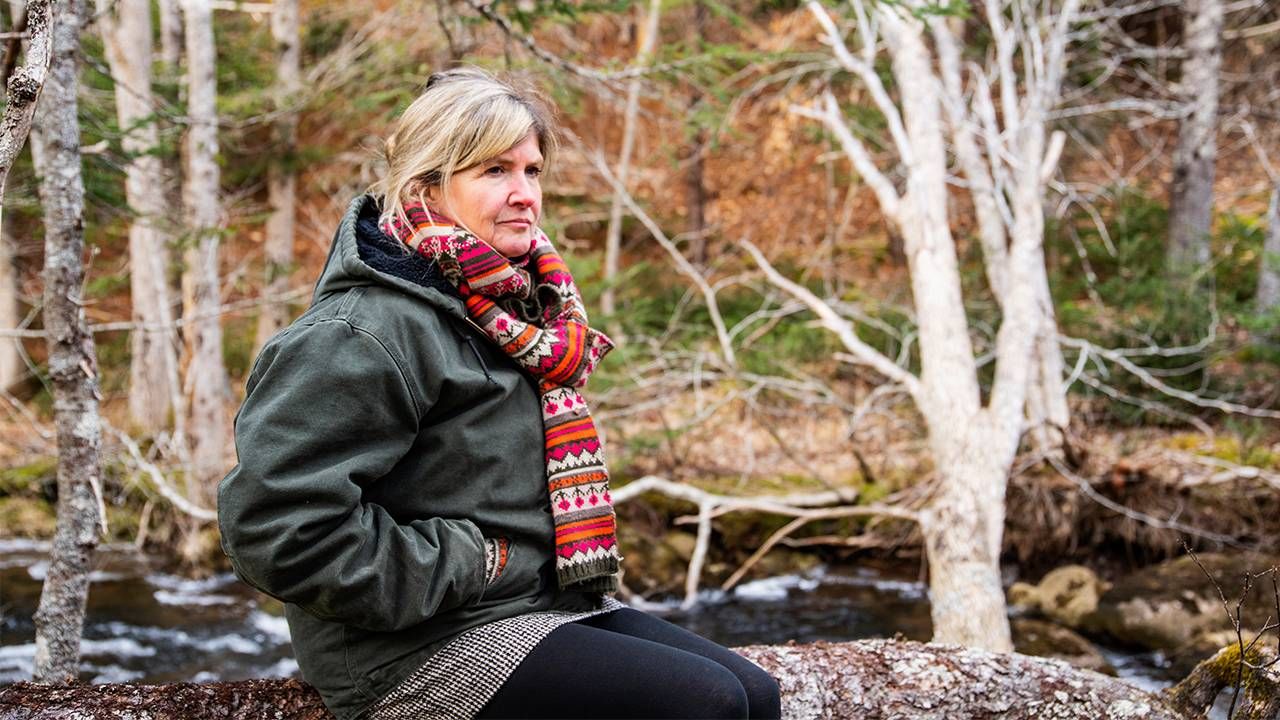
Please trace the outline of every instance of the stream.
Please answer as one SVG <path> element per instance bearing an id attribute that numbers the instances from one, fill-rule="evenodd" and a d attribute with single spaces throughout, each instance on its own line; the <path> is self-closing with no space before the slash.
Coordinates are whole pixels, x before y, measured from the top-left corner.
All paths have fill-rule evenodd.
<path id="1" fill-rule="evenodd" d="M 149 560 L 126 545 L 100 548 L 97 570 L 93 573 L 82 647 L 81 678 L 91 683 L 207 681 L 298 676 L 298 667 L 292 656 L 288 629 L 278 602 L 253 590 L 228 573 L 196 580 L 153 571 Z M 819 567 L 805 573 L 746 582 L 728 593 L 704 589 L 698 608 L 681 612 L 678 600 L 646 605 L 645 609 L 726 646 L 901 636 L 924 641 L 932 634 L 926 588 L 921 582 L 880 567 Z M 30 679 L 35 648 L 33 617 L 47 566 L 48 543 L 19 540 L 0 540 L 0 685 Z M 1160 658 L 1149 653 L 1133 654 L 1104 646 L 1100 649 L 1125 680 L 1150 690 L 1167 686 L 1170 680 L 1162 675 Z"/>

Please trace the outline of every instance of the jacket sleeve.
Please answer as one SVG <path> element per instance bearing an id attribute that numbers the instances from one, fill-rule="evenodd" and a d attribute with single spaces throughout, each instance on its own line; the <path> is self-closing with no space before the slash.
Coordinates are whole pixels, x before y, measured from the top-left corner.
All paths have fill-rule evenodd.
<path id="1" fill-rule="evenodd" d="M 311 325 L 295 326 L 264 351 L 251 376 L 247 396 L 235 421 L 235 440 L 239 463 L 219 485 L 218 511 L 223 547 L 239 576 L 252 585 L 319 618 L 384 632 L 419 624 L 435 613 L 479 601 L 485 586 L 484 539 L 470 520 L 432 517 L 401 524 L 384 508 L 362 500 L 362 486 L 384 476 L 412 448 L 421 414 L 399 365 L 377 338 L 341 320 L 324 320 Z"/>

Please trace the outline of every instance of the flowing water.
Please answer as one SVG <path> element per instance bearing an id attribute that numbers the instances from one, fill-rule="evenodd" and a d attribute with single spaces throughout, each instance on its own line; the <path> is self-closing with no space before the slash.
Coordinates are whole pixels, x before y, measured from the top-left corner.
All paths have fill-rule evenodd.
<path id="1" fill-rule="evenodd" d="M 126 546 L 110 546 L 100 551 L 99 569 L 93 574 L 82 650 L 81 679 L 97 683 L 134 681 L 155 682 L 232 680 L 297 676 L 297 664 L 292 658 L 288 629 L 277 602 L 252 590 L 228 573 L 196 581 L 153 571 L 147 559 Z M 926 589 L 918 580 L 863 566 L 855 568 L 818 568 L 807 573 L 747 582 L 729 593 L 702 591 L 699 608 L 680 612 L 677 601 L 647 605 L 643 608 L 727 646 L 900 636 L 927 641 L 931 631 Z M 0 540 L 0 685 L 30 678 L 34 653 L 34 613 L 47 564 L 48 543 Z M 1152 657 L 1105 651 L 1122 676 L 1148 689 L 1166 685 Z"/>

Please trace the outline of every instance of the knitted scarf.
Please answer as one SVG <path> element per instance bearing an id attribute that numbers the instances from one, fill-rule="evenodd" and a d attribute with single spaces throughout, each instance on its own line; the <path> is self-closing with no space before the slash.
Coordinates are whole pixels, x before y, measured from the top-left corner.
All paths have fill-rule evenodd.
<path id="1" fill-rule="evenodd" d="M 558 584 L 564 590 L 615 592 L 620 556 L 617 548 L 616 527 L 602 445 L 586 403 L 579 393 L 600 360 L 614 345 L 603 333 L 589 327 L 584 307 L 568 268 L 542 230 L 535 230 L 529 253 L 514 264 L 477 237 L 419 203 L 406 205 L 407 224 L 397 217 L 381 227 L 386 234 L 400 240 L 422 256 L 436 262 L 445 277 L 459 292 L 471 320 L 508 356 L 538 381 L 545 438 L 545 465 L 555 533 L 555 549 Z"/>

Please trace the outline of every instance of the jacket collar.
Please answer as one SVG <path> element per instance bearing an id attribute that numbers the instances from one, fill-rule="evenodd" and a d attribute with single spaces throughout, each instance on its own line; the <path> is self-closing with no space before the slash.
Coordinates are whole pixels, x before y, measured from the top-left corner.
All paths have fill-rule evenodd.
<path id="1" fill-rule="evenodd" d="M 313 293 L 312 304 L 318 303 L 325 296 L 355 287 L 374 285 L 391 287 L 424 300 L 439 309 L 462 319 L 467 317 L 464 303 L 440 273 L 434 263 L 415 254 L 408 254 L 404 245 L 386 236 L 378 229 L 376 219 L 380 211 L 376 197 L 366 194 L 352 200 L 337 229 L 326 261 Z"/>

